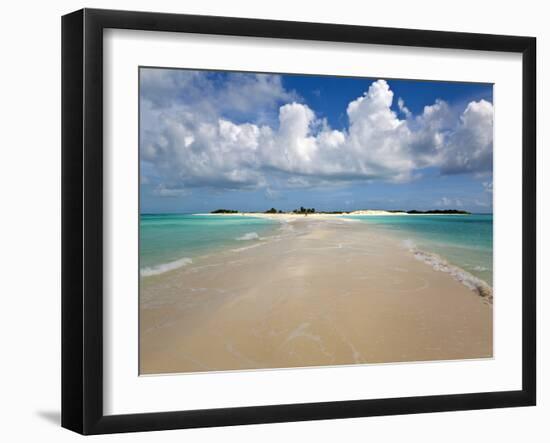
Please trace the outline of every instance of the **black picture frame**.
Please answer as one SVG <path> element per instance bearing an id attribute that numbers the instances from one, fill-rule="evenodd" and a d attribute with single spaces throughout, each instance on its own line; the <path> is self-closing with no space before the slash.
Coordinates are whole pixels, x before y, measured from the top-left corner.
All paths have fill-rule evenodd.
<path id="1" fill-rule="evenodd" d="M 157 13 L 83 9 L 64 16 L 62 20 L 62 426 L 82 434 L 95 434 L 310 420 L 525 406 L 536 405 L 536 38 L 357 26 Z M 102 297 L 103 241 L 102 179 L 103 175 L 103 31 L 108 28 L 324 41 L 507 52 L 522 54 L 523 79 L 522 118 L 523 189 L 522 304 L 522 389 L 514 391 L 466 393 L 462 394 L 262 406 L 121 415 L 103 415 L 103 301 Z"/>

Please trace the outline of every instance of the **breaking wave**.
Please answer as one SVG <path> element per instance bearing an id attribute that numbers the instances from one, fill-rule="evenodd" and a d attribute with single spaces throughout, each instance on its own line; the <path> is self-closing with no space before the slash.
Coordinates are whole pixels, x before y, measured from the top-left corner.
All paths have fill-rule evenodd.
<path id="1" fill-rule="evenodd" d="M 236 240 L 241 241 L 257 240 L 260 239 L 259 235 L 255 232 L 250 232 L 236 238 Z"/>
<path id="2" fill-rule="evenodd" d="M 140 270 L 140 275 L 143 277 L 147 277 L 161 274 L 170 271 L 174 270 L 192 263 L 192 259 L 188 258 L 183 258 L 170 262 L 150 267 L 147 267 Z"/>
<path id="3" fill-rule="evenodd" d="M 421 261 L 430 266 L 437 271 L 448 273 L 455 279 L 482 297 L 489 302 L 492 303 L 493 297 L 493 290 L 486 282 L 474 276 L 458 266 L 453 265 L 437 254 L 428 252 L 418 249 L 412 240 L 405 240 L 403 243 L 405 247 L 411 251 L 416 259 Z"/>

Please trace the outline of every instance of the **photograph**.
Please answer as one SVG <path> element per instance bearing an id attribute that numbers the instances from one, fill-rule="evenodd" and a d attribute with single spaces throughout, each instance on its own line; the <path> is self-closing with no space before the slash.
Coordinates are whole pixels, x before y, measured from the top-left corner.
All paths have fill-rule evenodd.
<path id="1" fill-rule="evenodd" d="M 437 16 L 399 0 L 404 8 L 373 4 L 366 16 L 355 3 L 328 13 L 293 2 L 271 14 L 248 4 L 181 10 L 67 8 L 44 22 L 44 13 L 31 23 L 46 37 L 46 23 L 53 23 L 51 63 L 40 63 L 51 76 L 36 83 L 37 63 L 44 62 L 43 39 L 29 34 L 23 69 L 4 70 L 39 90 L 35 102 L 50 110 L 30 119 L 22 87 L 14 87 L 13 115 L 24 115 L 14 141 L 34 137 L 29 149 L 6 149 L 21 154 L 21 163 L 31 174 L 16 173 L 4 189 L 14 189 L 38 173 L 56 183 L 58 205 L 39 198 L 43 188 L 28 180 L 29 196 L 7 203 L 13 222 L 29 226 L 21 236 L 12 235 L 20 254 L 11 254 L 13 263 L 23 263 L 21 238 L 36 237 L 30 244 L 56 243 L 36 250 L 55 268 L 37 266 L 38 277 L 14 279 L 16 295 L 29 283 L 39 305 L 19 296 L 30 309 L 7 309 L 9 331 L 21 331 L 21 313 L 33 313 L 27 345 L 16 349 L 36 349 L 52 360 L 50 375 L 33 374 L 37 353 L 28 354 L 24 383 L 41 384 L 50 401 L 37 396 L 37 422 L 56 413 L 62 428 L 84 435 L 139 433 L 138 439 L 159 430 L 170 440 L 182 437 L 178 430 L 207 427 L 217 442 L 231 426 L 238 440 L 251 431 L 251 441 L 263 440 L 267 424 L 273 441 L 289 440 L 277 428 L 311 439 L 364 434 L 363 422 L 374 440 L 404 440 L 416 433 L 426 441 L 426 428 L 438 439 L 452 428 L 458 442 L 469 438 L 462 430 L 481 429 L 485 440 L 541 434 L 539 359 L 537 308 L 540 282 L 541 171 L 537 145 L 540 124 L 540 51 L 546 29 L 543 18 L 527 8 L 495 14 L 494 7 L 461 8 Z M 60 321 L 51 331 L 57 348 L 37 346 L 54 311 Z M 43 297 L 46 276 L 60 289 L 60 304 Z M 60 139 L 60 156 L 45 150 L 48 131 Z M 42 223 L 56 225 L 55 235 L 44 235 L 37 226 L 37 213 Z M 15 423 L 13 429 L 40 429 L 26 419 Z M 60 112 L 49 112 L 57 100 Z"/>
<path id="2" fill-rule="evenodd" d="M 139 240 L 139 375 L 320 367 L 493 358 L 493 84 L 422 79 L 352 77 L 286 73 L 246 72 L 139 66 Z"/>

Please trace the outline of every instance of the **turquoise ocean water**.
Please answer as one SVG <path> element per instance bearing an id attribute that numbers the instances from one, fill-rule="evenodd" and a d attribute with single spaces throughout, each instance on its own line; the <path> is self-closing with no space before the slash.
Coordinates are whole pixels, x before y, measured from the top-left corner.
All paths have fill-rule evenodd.
<path id="1" fill-rule="evenodd" d="M 156 275 L 189 264 L 198 257 L 228 248 L 238 248 L 253 244 L 263 237 L 271 236 L 281 226 L 279 222 L 270 220 L 245 216 L 230 216 L 175 214 L 140 215 L 140 272 L 142 276 Z M 492 286 L 493 252 L 492 237 L 493 215 L 408 215 L 404 216 L 394 215 L 392 216 L 344 216 L 356 219 L 396 236 L 417 249 L 439 255 L 447 261 L 461 268 Z"/>
<path id="2" fill-rule="evenodd" d="M 197 257 L 229 247 L 238 248 L 257 240 L 280 225 L 270 220 L 243 216 L 225 216 L 181 214 L 141 214 L 140 219 L 140 272 L 142 276 L 154 275 L 189 264 Z"/>
<path id="3" fill-rule="evenodd" d="M 492 286 L 493 276 L 493 215 L 471 214 L 473 215 L 432 215 L 348 216 L 388 231 L 408 242 L 411 246 L 427 252 L 436 253 L 449 262 L 463 269 Z"/>

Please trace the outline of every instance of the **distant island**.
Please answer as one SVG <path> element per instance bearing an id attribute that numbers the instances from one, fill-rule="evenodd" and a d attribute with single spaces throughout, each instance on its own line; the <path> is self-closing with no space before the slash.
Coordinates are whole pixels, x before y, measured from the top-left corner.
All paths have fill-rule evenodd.
<path id="1" fill-rule="evenodd" d="M 209 213 L 214 214 L 256 214 L 260 213 L 271 214 L 299 214 L 303 215 L 314 214 L 332 214 L 336 215 L 340 214 L 353 215 L 431 215 L 471 215 L 471 213 L 465 210 L 449 209 L 435 209 L 423 211 L 419 210 L 365 210 L 343 211 L 316 211 L 315 208 L 305 208 L 303 206 L 292 211 L 285 211 L 279 210 L 273 207 L 263 212 L 246 212 L 230 209 L 217 209 Z"/>
<path id="2" fill-rule="evenodd" d="M 466 215 L 471 215 L 471 213 L 467 211 L 462 210 L 450 209 L 440 210 L 436 209 L 434 210 L 423 211 L 413 210 L 407 211 L 407 214 L 451 214 Z"/>
<path id="3" fill-rule="evenodd" d="M 217 209 L 213 211 L 211 211 L 211 214 L 236 214 L 242 212 L 237 210 L 223 209 Z"/>

